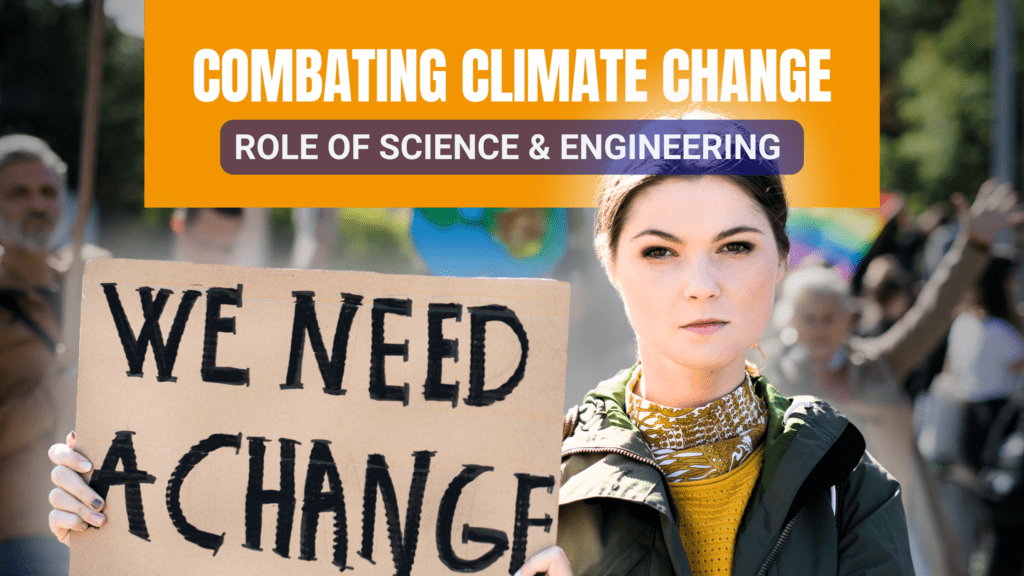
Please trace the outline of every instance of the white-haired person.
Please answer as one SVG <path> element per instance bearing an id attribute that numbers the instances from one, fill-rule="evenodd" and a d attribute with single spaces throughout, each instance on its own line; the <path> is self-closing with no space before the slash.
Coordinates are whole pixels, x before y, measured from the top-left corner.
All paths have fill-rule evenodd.
<path id="1" fill-rule="evenodd" d="M 61 271 L 51 256 L 51 243 L 61 215 L 65 184 L 66 165 L 43 140 L 26 134 L 0 136 L 0 244 L 4 248 L 0 264 L 0 509 L 0 573 L 13 576 L 53 576 L 68 573 L 68 552 L 54 545 L 43 516 L 48 508 L 51 464 L 41 453 L 65 432 L 68 422 L 60 422 L 61 416 L 75 401 L 60 390 L 59 342 L 61 337 Z"/>

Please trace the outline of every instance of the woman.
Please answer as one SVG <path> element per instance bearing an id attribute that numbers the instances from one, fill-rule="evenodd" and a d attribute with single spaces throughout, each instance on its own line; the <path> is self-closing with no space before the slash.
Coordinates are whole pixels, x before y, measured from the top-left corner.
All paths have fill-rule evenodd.
<path id="1" fill-rule="evenodd" d="M 864 457 L 859 432 L 825 403 L 788 401 L 745 364 L 745 356 L 770 321 L 776 284 L 783 276 L 788 248 L 785 227 L 787 205 L 779 176 L 645 176 L 613 178 L 601 195 L 596 244 L 612 283 L 619 289 L 636 332 L 641 363 L 599 386 L 585 398 L 563 444 L 559 546 L 534 556 L 521 568 L 522 575 L 546 571 L 552 575 L 600 573 L 643 574 L 732 572 L 736 574 L 775 573 L 909 573 L 911 569 L 899 486 L 869 457 Z M 78 474 L 88 470 L 83 457 L 64 444 L 50 450 L 58 467 L 51 525 L 59 538 L 103 521 L 92 516 L 102 506 Z"/>
<path id="2" fill-rule="evenodd" d="M 621 293 L 637 337 L 641 362 L 587 395 L 572 431 L 563 444 L 563 469 L 558 549 L 546 551 L 528 561 L 521 573 L 571 573 L 679 574 L 834 573 L 874 567 L 880 573 L 909 573 L 909 555 L 898 485 L 870 458 L 862 459 L 863 447 L 856 429 L 822 402 L 793 403 L 782 397 L 744 361 L 746 353 L 758 341 L 771 316 L 776 284 L 783 277 L 788 250 L 785 223 L 788 210 L 779 177 L 704 176 L 700 177 L 626 177 L 612 181 L 601 193 L 596 246 L 612 282 Z"/>
<path id="3" fill-rule="evenodd" d="M 781 397 L 767 381 L 745 366 L 744 356 L 768 324 L 775 284 L 783 274 L 789 244 L 784 232 L 786 209 L 778 178 L 704 176 L 690 179 L 669 177 L 624 178 L 611 183 L 601 196 L 596 245 L 612 281 L 620 291 L 637 335 L 641 363 L 589 393 L 564 444 L 558 548 L 550 549 L 529 560 L 520 573 L 708 573 L 912 573 L 899 487 L 869 455 L 862 458 L 863 444 L 853 425 L 825 404 L 808 399 L 796 403 Z M 987 190 L 963 223 L 975 242 L 988 242 L 1007 222 L 1013 194 L 1004 188 L 997 197 Z"/>

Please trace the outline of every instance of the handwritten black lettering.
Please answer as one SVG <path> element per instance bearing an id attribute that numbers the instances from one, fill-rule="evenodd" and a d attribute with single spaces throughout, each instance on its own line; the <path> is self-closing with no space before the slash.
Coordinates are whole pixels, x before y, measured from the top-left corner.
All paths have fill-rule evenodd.
<path id="1" fill-rule="evenodd" d="M 312 440 L 313 446 L 307 471 L 304 493 L 300 531 L 300 560 L 315 561 L 315 542 L 320 513 L 334 512 L 334 533 L 333 564 L 344 571 L 347 567 L 347 535 L 346 516 L 343 487 L 327 440 Z M 325 476 L 328 483 L 328 491 L 322 491 Z"/>
<path id="2" fill-rule="evenodd" d="M 153 353 L 158 372 L 157 381 L 164 382 L 173 382 L 177 380 L 172 374 L 178 349 L 189 315 L 200 292 L 193 290 L 186 290 L 183 294 L 165 346 L 159 322 L 160 317 L 169 297 L 174 292 L 167 289 L 159 289 L 155 301 L 152 296 L 152 288 L 143 286 L 138 289 L 142 306 L 144 320 L 137 339 L 134 334 L 123 308 L 116 287 L 116 283 L 101 283 L 129 366 L 127 375 L 131 377 L 142 377 L 144 360 L 148 344 L 152 344 Z"/>
<path id="3" fill-rule="evenodd" d="M 474 406 L 488 406 L 507 397 L 523 379 L 525 372 L 529 345 L 526 333 L 516 314 L 510 309 L 501 305 L 488 305 L 477 307 L 470 307 L 471 327 L 469 393 L 464 403 Z M 521 349 L 520 360 L 514 372 L 505 383 L 496 388 L 488 390 L 484 390 L 485 364 L 485 347 L 486 323 L 496 321 L 507 324 L 517 336 Z"/>
<path id="4" fill-rule="evenodd" d="M 149 542 L 149 535 L 146 525 L 140 485 L 144 483 L 151 484 L 155 482 L 156 478 L 144 471 L 138 469 L 135 451 L 132 440 L 133 431 L 117 431 L 100 469 L 95 470 L 89 484 L 101 498 L 106 499 L 110 486 L 121 485 L 125 486 L 125 501 L 130 533 Z M 123 471 L 116 471 L 119 462 L 123 464 Z"/>
<path id="5" fill-rule="evenodd" d="M 345 393 L 341 386 L 344 373 L 349 335 L 354 317 L 364 297 L 358 295 L 342 293 L 343 302 L 339 315 L 331 355 L 328 357 L 319 326 L 312 291 L 292 291 L 295 298 L 295 311 L 293 323 L 290 353 L 285 384 L 279 386 L 283 389 L 300 389 L 304 386 L 301 381 L 302 362 L 305 346 L 305 335 L 308 331 L 310 341 L 324 384 L 324 392 L 333 395 L 341 395 Z"/>
<path id="6" fill-rule="evenodd" d="M 521 473 L 514 474 L 518 480 L 511 560 L 509 574 L 515 574 L 522 566 L 525 561 L 527 542 L 527 529 L 532 526 L 543 527 L 545 532 L 549 532 L 553 521 L 549 515 L 545 514 L 544 518 L 529 518 L 530 497 L 532 490 L 539 488 L 545 488 L 551 493 L 555 483 L 553 475 L 544 477 Z"/>
<path id="7" fill-rule="evenodd" d="M 235 448 L 236 455 L 241 446 L 242 433 L 234 435 L 224 434 L 214 434 L 194 445 L 180 460 L 169 480 L 166 493 L 166 502 L 169 516 L 176 529 L 186 540 L 203 548 L 213 550 L 214 557 L 223 543 L 225 533 L 218 534 L 202 531 L 187 521 L 180 504 L 180 492 L 185 479 L 194 467 L 200 462 L 211 452 L 220 448 L 228 447 Z"/>
<path id="8" fill-rule="evenodd" d="M 280 486 L 278 490 L 264 490 L 263 484 L 264 460 L 267 438 L 249 437 L 249 473 L 245 504 L 245 515 L 246 537 L 243 547 L 260 551 L 263 505 L 276 504 L 278 508 L 274 553 L 288 559 L 291 532 L 296 502 L 294 470 L 295 466 L 295 447 L 299 442 L 284 438 L 279 439 L 280 445 Z"/>
<path id="9" fill-rule="evenodd" d="M 462 306 L 456 303 L 446 304 L 432 304 L 428 305 L 428 348 L 427 371 L 424 393 L 425 399 L 433 401 L 450 401 L 453 407 L 457 407 L 459 383 L 449 384 L 442 383 L 442 361 L 446 358 L 452 358 L 458 363 L 458 339 L 444 339 L 443 332 L 443 320 L 453 318 L 460 323 L 462 315 Z"/>
<path id="10" fill-rule="evenodd" d="M 378 454 L 369 454 L 367 464 L 366 481 L 364 491 L 362 545 L 358 554 L 372 563 L 373 541 L 376 507 L 376 495 L 379 489 L 384 505 L 396 576 L 406 576 L 410 574 L 415 555 L 419 533 L 420 518 L 430 461 L 435 452 L 425 451 L 413 452 L 414 460 L 414 467 L 406 514 L 405 530 L 403 536 L 395 490 L 384 457 Z"/>
<path id="11" fill-rule="evenodd" d="M 207 304 L 204 341 L 201 371 L 202 381 L 235 385 L 249 385 L 249 373 L 248 368 L 244 369 L 217 366 L 216 359 L 219 333 L 224 332 L 235 334 L 235 317 L 221 317 L 221 305 L 227 305 L 242 306 L 242 285 L 238 284 L 237 289 L 225 288 L 211 288 L 207 290 Z"/>
<path id="12" fill-rule="evenodd" d="M 408 405 L 409 399 L 409 386 L 407 382 L 403 386 L 387 385 L 385 377 L 385 356 L 403 356 L 404 361 L 408 362 L 408 349 L 409 343 L 406 339 L 403 344 L 385 343 L 384 338 L 384 320 L 386 314 L 393 314 L 403 316 L 411 316 L 412 304 L 410 299 L 379 298 L 374 300 L 374 305 L 371 314 L 371 348 L 370 371 L 370 397 L 375 400 L 381 400 L 402 401 L 404 405 Z"/>
<path id="13" fill-rule="evenodd" d="M 475 527 L 471 527 L 467 524 L 463 524 L 462 537 L 463 543 L 474 542 L 492 544 L 492 548 L 476 559 L 468 560 L 459 558 L 452 549 L 451 538 L 453 521 L 459 499 L 464 488 L 471 482 L 485 472 L 494 471 L 494 467 L 467 464 L 459 475 L 455 477 L 449 485 L 441 500 L 438 512 L 436 539 L 440 559 L 449 569 L 460 572 L 477 572 L 485 569 L 495 562 L 509 547 L 508 536 L 499 530 Z"/>

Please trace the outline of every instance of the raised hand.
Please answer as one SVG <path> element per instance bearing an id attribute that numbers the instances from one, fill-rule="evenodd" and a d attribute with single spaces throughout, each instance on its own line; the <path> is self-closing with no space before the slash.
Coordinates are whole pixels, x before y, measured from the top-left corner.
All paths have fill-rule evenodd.
<path id="1" fill-rule="evenodd" d="M 982 245 L 991 245 L 998 233 L 1010 224 L 1020 224 L 1024 219 L 1024 215 L 1017 204 L 1018 196 L 1008 183 L 997 185 L 996 179 L 991 179 L 982 184 L 973 205 L 969 206 L 965 198 L 959 193 L 953 195 L 951 199 L 957 209 L 961 230 L 971 240 Z"/>

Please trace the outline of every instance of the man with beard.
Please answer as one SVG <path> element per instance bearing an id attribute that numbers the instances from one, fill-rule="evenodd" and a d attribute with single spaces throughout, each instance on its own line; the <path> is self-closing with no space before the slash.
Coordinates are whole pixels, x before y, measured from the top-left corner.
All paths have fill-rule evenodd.
<path id="1" fill-rule="evenodd" d="M 0 136 L 0 244 L 4 250 L 0 262 L 0 511 L 0 574 L 43 576 L 68 573 L 68 553 L 63 545 L 54 546 L 47 522 L 50 465 L 45 455 L 49 445 L 62 439 L 56 436 L 62 415 L 74 402 L 65 386 L 69 379 L 61 374 L 61 275 L 50 258 L 51 240 L 62 210 L 66 166 L 43 140 L 27 135 Z"/>

